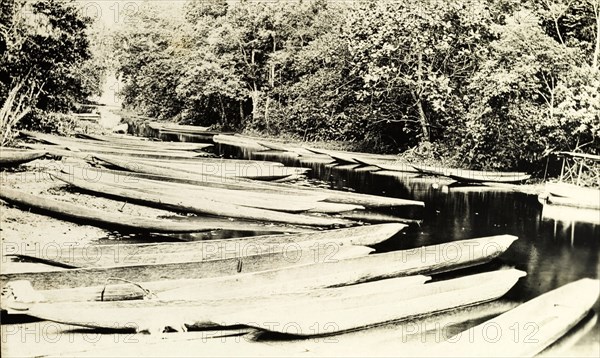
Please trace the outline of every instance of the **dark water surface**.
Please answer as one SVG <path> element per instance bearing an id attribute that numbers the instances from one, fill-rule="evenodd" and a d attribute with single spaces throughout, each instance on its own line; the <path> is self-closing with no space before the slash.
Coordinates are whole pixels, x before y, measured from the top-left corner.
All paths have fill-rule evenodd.
<path id="1" fill-rule="evenodd" d="M 387 214 L 422 219 L 421 225 L 413 225 L 405 232 L 377 246 L 378 252 L 403 249 L 490 235 L 511 234 L 519 238 L 491 267 L 512 266 L 528 273 L 504 298 L 517 302 L 523 302 L 578 279 L 600 277 L 600 216 L 600 212 L 585 212 L 574 209 L 567 213 L 545 215 L 537 197 L 500 189 L 472 186 L 456 186 L 446 179 L 431 177 L 421 177 L 411 173 L 401 173 L 381 175 L 374 172 L 353 170 L 351 166 L 333 166 L 320 163 L 304 162 L 277 154 L 252 158 L 252 154 L 230 147 L 219 146 L 216 150 L 223 154 L 244 158 L 281 161 L 287 165 L 310 167 L 309 178 L 315 182 L 336 189 L 424 201 L 426 207 L 410 211 L 401 209 L 396 211 L 386 210 Z M 597 352 L 600 344 L 600 325 L 591 313 L 587 318 L 571 332 L 571 336 L 583 335 L 571 349 L 573 355 Z M 600 312 L 600 300 L 594 306 L 595 312 Z"/>

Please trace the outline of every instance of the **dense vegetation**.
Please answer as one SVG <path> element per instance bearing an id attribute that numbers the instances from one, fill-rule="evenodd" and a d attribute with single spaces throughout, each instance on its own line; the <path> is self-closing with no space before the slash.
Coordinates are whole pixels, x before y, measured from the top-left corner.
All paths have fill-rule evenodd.
<path id="1" fill-rule="evenodd" d="M 100 88 L 103 71 L 97 65 L 99 60 L 91 55 L 88 27 L 92 23 L 90 19 L 82 16 L 75 1 L 59 0 L 3 0 L 0 6 L 0 101 L 2 105 L 0 112 L 0 128 L 2 132 L 1 145 L 9 141 L 13 133 L 12 129 L 19 121 L 38 124 L 49 123 L 49 118 L 59 116 L 48 113 L 65 112 L 73 108 L 74 103 L 84 101 L 90 94 L 97 94 Z"/>
<path id="2" fill-rule="evenodd" d="M 92 55 L 97 40 L 90 39 L 89 20 L 76 11 L 70 0 L 12 0 L 2 2 L 2 51 L 0 85 L 3 122 L 12 122 L 27 114 L 28 107 L 62 112 L 98 89 L 109 56 L 116 61 L 115 70 L 125 84 L 120 90 L 127 108 L 152 117 L 221 128 L 290 136 L 303 140 L 327 140 L 354 141 L 359 149 L 398 153 L 408 151 L 452 161 L 455 166 L 531 170 L 545 165 L 541 159 L 552 150 L 576 150 L 600 155 L 600 0 L 412 0 L 400 1 L 370 0 L 338 1 L 316 0 L 187 0 L 184 6 L 151 1 L 121 9 L 119 26 L 114 25 L 111 40 L 115 47 Z"/>
<path id="3" fill-rule="evenodd" d="M 125 81 L 125 104 L 148 115 L 191 123 L 290 135 L 306 140 L 350 140 L 362 143 L 365 148 L 395 152 L 416 148 L 470 167 L 528 169 L 551 150 L 580 150 L 600 154 L 599 0 L 483 0 L 329 1 L 323 0 L 247 1 L 203 0 L 186 2 L 184 17 L 149 7 L 138 13 L 116 40 L 119 71 Z"/>

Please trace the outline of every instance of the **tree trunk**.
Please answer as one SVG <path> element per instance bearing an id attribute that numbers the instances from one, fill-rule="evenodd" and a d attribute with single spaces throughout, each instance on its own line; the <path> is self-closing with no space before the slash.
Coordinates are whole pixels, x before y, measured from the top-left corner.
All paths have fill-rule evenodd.
<path id="1" fill-rule="evenodd" d="M 241 101 L 239 101 L 239 108 L 240 120 L 240 124 L 243 125 L 244 119 L 243 102 Z"/>
<path id="2" fill-rule="evenodd" d="M 414 97 L 417 104 L 417 105 L 422 132 L 424 142 L 430 142 L 430 136 L 427 117 L 423 108 L 421 99 L 415 94 L 413 92 L 413 97 Z"/>
<path id="3" fill-rule="evenodd" d="M 426 142 L 430 142 L 430 137 L 427 117 L 423 108 L 422 102 L 419 94 L 415 91 L 412 91 L 412 95 L 417 107 L 419 114 L 419 118 L 421 126 L 423 137 L 422 141 Z M 422 52 L 419 52 L 417 74 L 417 86 L 422 86 L 422 75 L 423 57 Z"/>
<path id="4" fill-rule="evenodd" d="M 252 114 L 253 120 L 255 120 L 261 117 L 261 112 L 260 114 L 259 106 L 260 94 L 256 82 L 253 82 L 252 89 L 251 100 L 252 98 Z"/>
<path id="5" fill-rule="evenodd" d="M 269 129 L 269 116 L 268 118 L 269 111 L 270 97 L 267 95 L 265 99 L 264 119 L 267 132 Z"/>
<path id="6" fill-rule="evenodd" d="M 600 56 L 600 1 L 595 1 L 597 2 L 593 3 L 594 11 L 596 19 L 596 36 L 595 49 L 593 57 L 592 65 L 594 69 L 598 70 L 599 69 L 598 65 L 598 61 Z"/>
<path id="7" fill-rule="evenodd" d="M 222 98 L 222 97 L 219 93 L 219 98 L 221 113 L 221 118 L 220 123 L 223 128 L 226 124 L 226 116 L 224 104 Z"/>

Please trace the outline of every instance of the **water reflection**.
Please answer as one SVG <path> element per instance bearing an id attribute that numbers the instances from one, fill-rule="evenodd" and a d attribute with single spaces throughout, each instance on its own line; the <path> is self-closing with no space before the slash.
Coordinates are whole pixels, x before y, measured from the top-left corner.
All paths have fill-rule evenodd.
<path id="1" fill-rule="evenodd" d="M 425 201 L 425 208 L 417 212 L 404 213 L 399 210 L 382 210 L 386 214 L 400 215 L 423 220 L 420 226 L 412 226 L 410 230 L 403 232 L 377 248 L 379 252 L 453 241 L 487 235 L 510 234 L 520 237 L 501 258 L 502 263 L 527 271 L 528 276 L 523 279 L 506 295 L 506 299 L 522 302 L 583 277 L 600 278 L 599 246 L 600 228 L 597 211 L 581 211 L 573 208 L 568 215 L 547 209 L 543 210 L 536 197 L 501 189 L 457 186 L 451 179 L 417 176 L 413 173 L 368 172 L 345 166 L 325 165 L 321 162 L 300 161 L 298 157 L 270 155 L 264 153 L 259 158 L 281 161 L 288 165 L 309 167 L 313 169 L 309 174 L 310 178 L 327 183 L 330 188 Z M 592 328 L 574 345 L 581 347 L 597 347 L 600 341 L 600 325 L 595 320 Z M 252 154 L 231 148 L 218 148 L 235 156 L 250 158 Z M 594 306 L 595 312 L 600 312 L 600 300 Z"/>

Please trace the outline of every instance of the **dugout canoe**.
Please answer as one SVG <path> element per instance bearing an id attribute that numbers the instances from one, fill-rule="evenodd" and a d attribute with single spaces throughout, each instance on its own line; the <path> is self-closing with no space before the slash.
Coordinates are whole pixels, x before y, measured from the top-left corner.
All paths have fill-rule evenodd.
<path id="1" fill-rule="evenodd" d="M 539 195 L 538 200 L 542 205 L 542 218 L 547 220 L 548 219 L 563 222 L 567 224 L 571 224 L 577 222 L 589 223 L 597 225 L 600 225 L 600 214 L 598 209 L 590 208 L 586 208 L 564 205 L 550 203 L 546 197 L 540 196 Z"/>
<path id="2" fill-rule="evenodd" d="M 170 130 L 188 134 L 201 134 L 209 131 L 209 127 L 204 126 L 184 125 L 179 124 L 175 123 L 161 122 L 148 122 L 147 125 L 151 128 L 157 130 L 161 130 L 168 129 Z"/>
<path id="3" fill-rule="evenodd" d="M 212 144 L 191 143 L 169 142 L 143 140 L 138 137 L 125 137 L 113 138 L 105 140 L 99 140 L 71 137 L 60 136 L 42 133 L 27 131 L 22 131 L 19 133 L 43 143 L 60 146 L 81 146 L 92 150 L 98 147 L 118 149 L 122 149 L 153 150 L 163 152 L 199 152 L 205 149 L 212 147 Z M 106 135 L 104 138 L 108 138 Z"/>
<path id="4" fill-rule="evenodd" d="M 187 279 L 152 282 L 138 282 L 143 288 L 160 293 L 161 299 L 215 299 L 287 293 L 323 288 L 351 285 L 381 279 L 417 275 L 426 275 L 439 273 L 486 263 L 502 254 L 518 238 L 508 235 L 489 237 L 465 240 L 417 248 L 370 255 L 328 263 L 309 264 L 273 270 L 206 279 Z M 54 288 L 43 291 L 43 297 L 50 302 L 79 301 L 92 301 L 99 300 L 102 293 L 105 300 L 117 300 L 140 299 L 144 296 L 140 289 L 129 284 L 114 284 L 98 286 L 73 288 L 68 283 L 53 282 L 41 283 L 33 282 L 34 285 L 53 285 Z M 59 289 L 56 287 L 71 287 Z"/>
<path id="5" fill-rule="evenodd" d="M 21 133 L 40 142 L 58 147 L 60 149 L 66 149 L 73 152 L 78 152 L 99 153 L 151 158 L 192 158 L 203 155 L 198 151 L 177 150 L 163 148 L 153 145 L 130 145 L 106 144 L 99 143 L 73 138 L 63 137 L 51 135 L 32 132 L 22 131 Z"/>
<path id="6" fill-rule="evenodd" d="M 183 172 L 175 174 L 172 171 L 157 167 L 138 163 L 135 164 L 103 156 L 94 156 L 94 159 L 110 167 L 115 167 L 127 171 L 143 174 L 147 178 L 204 186 L 218 187 L 227 189 L 246 190 L 261 192 L 270 192 L 279 194 L 286 193 L 298 195 L 325 195 L 324 201 L 371 207 L 414 206 L 424 206 L 423 202 L 419 201 L 366 194 L 347 192 L 316 188 L 304 188 L 278 183 L 257 181 L 244 178 L 219 177 L 211 175 L 200 175 L 191 173 Z"/>
<path id="7" fill-rule="evenodd" d="M 297 225 L 320 226 L 350 225 L 352 222 L 345 220 L 329 217 L 321 217 L 289 213 L 236 205 L 212 199 L 199 197 L 187 198 L 180 196 L 163 195 L 157 192 L 132 190 L 117 184 L 101 183 L 62 176 L 53 176 L 56 178 L 78 188 L 112 198 L 123 199 L 127 202 L 132 202 L 178 212 L 183 212 L 249 220 L 253 221 L 274 222 Z"/>
<path id="8" fill-rule="evenodd" d="M 334 247 L 325 243 L 316 243 L 313 248 L 285 244 L 273 245 L 272 252 L 262 253 L 252 255 L 253 251 L 248 251 L 249 255 L 245 256 L 204 260 L 198 255 L 194 261 L 157 264 L 79 268 L 62 268 L 51 271 L 35 272 L 7 273 L 0 274 L 0 287 L 11 281 L 27 280 L 31 282 L 36 289 L 56 289 L 72 287 L 86 287 L 102 285 L 112 278 L 124 279 L 128 282 L 166 281 L 184 279 L 188 280 L 237 275 L 298 265 L 323 263 L 327 264 L 347 258 L 361 257 L 370 254 L 374 249 L 364 246 L 350 245 Z"/>
<path id="9" fill-rule="evenodd" d="M 458 174 L 453 174 L 447 175 L 458 182 L 465 183 L 484 183 L 488 182 L 493 183 L 521 183 L 529 179 L 532 175 L 526 174 L 503 175 L 506 173 L 502 175 L 498 175 L 494 172 L 487 173 L 483 172 L 481 173 L 473 171 L 463 171 Z"/>
<path id="10" fill-rule="evenodd" d="M 237 326 L 241 324 L 269 331 L 300 336 L 323 336 L 367 327 L 390 321 L 401 320 L 494 300 L 504 295 L 526 273 L 513 269 L 481 273 L 437 282 L 425 283 L 426 277 L 408 277 L 391 279 L 352 286 L 318 290 L 304 293 L 296 293 L 279 296 L 264 296 L 218 300 L 171 300 L 151 299 L 140 301 L 118 302 L 88 302 L 75 305 L 67 303 L 37 303 L 28 306 L 27 315 L 67 324 L 96 328 L 131 329 L 133 323 L 137 332 L 162 332 L 168 327 L 180 331 L 186 331 L 188 327 Z M 315 322 L 320 323 L 315 329 Z"/>
<path id="11" fill-rule="evenodd" d="M 170 166 L 165 161 L 159 164 L 140 160 L 133 160 L 125 161 L 121 158 L 113 156 L 101 155 L 94 155 L 93 159 L 120 169 L 125 170 L 169 177 L 175 177 L 202 182 L 216 182 L 220 183 L 224 181 L 236 182 L 240 179 L 253 179 L 266 181 L 285 178 L 297 174 L 303 174 L 310 168 L 294 168 L 275 166 L 242 166 L 234 165 L 231 169 L 211 164 L 206 165 L 203 171 L 202 166 L 189 170 L 183 170 L 174 166 Z"/>
<path id="12" fill-rule="evenodd" d="M 33 210 L 59 219 L 63 219 L 85 225 L 92 225 L 113 230 L 141 233 L 147 232 L 160 233 L 183 233 L 207 231 L 220 229 L 242 231 L 270 231 L 293 232 L 295 228 L 271 226 L 251 225 L 246 221 L 238 222 L 221 219 L 204 218 L 200 221 L 172 220 L 137 216 L 94 209 L 83 206 L 34 195 L 19 190 L 3 187 L 0 191 L 0 199 L 29 210 Z"/>
<path id="13" fill-rule="evenodd" d="M 339 162 L 347 164 L 359 164 L 361 163 L 357 162 L 351 154 L 342 153 L 337 151 L 333 151 L 313 148 L 308 147 L 304 147 L 304 150 L 305 149 L 316 154 L 320 154 L 327 155 Z"/>
<path id="14" fill-rule="evenodd" d="M 26 163 L 42 157 L 46 155 L 47 151 L 22 149 L 12 148 L 0 147 L 0 167 L 11 167 Z"/>
<path id="15" fill-rule="evenodd" d="M 319 249 L 318 243 L 323 244 L 323 250 L 332 250 L 344 246 L 372 246 L 384 241 L 406 228 L 404 224 L 387 223 L 383 224 L 322 231 L 318 232 L 280 235 L 268 235 L 218 240 L 193 241 L 189 242 L 99 245 L 55 245 L 20 251 L 22 247 L 18 245 L 5 245 L 4 256 L 14 256 L 59 265 L 83 268 L 88 267 L 104 267 L 170 263 L 203 260 L 233 258 L 274 252 L 281 245 L 286 245 L 290 251 L 302 248 Z"/>
<path id="16" fill-rule="evenodd" d="M 533 357 L 561 337 L 583 319 L 596 302 L 600 293 L 600 280 L 585 278 L 560 287 L 528 301 L 507 312 L 451 337 L 446 341 L 434 347 L 428 356 L 449 355 L 459 357 Z"/>
<path id="17" fill-rule="evenodd" d="M 362 157 L 354 157 L 355 160 L 363 165 L 374 166 L 382 170 L 390 171 L 394 172 L 398 172 L 417 173 L 418 171 L 409 164 L 409 163 L 397 160 L 391 159 L 380 159 L 380 160 Z"/>
<path id="18" fill-rule="evenodd" d="M 54 156 L 81 158 L 89 158 L 95 154 L 101 153 L 105 155 L 118 155 L 123 160 L 137 160 L 141 159 L 154 160 L 194 160 L 202 158 L 205 158 L 210 155 L 209 153 L 195 152 L 158 152 L 153 149 L 141 150 L 136 153 L 131 153 L 131 151 L 116 150 L 111 150 L 107 151 L 102 149 L 82 150 L 74 146 L 63 146 L 38 143 L 25 143 L 24 146 L 31 149 L 45 151 Z"/>
<path id="19" fill-rule="evenodd" d="M 600 210 L 600 189 L 596 188 L 582 187 L 574 184 L 564 183 L 545 183 L 545 189 L 548 194 L 547 201 L 551 204 L 574 207 Z"/>
<path id="20" fill-rule="evenodd" d="M 338 216 L 345 219 L 361 222 L 376 223 L 392 223 L 413 224 L 420 225 L 423 220 L 400 217 L 393 215 L 372 211 L 352 211 L 350 212 L 344 212 L 339 214 Z"/>
<path id="21" fill-rule="evenodd" d="M 257 180 L 262 180 L 266 181 L 282 179 L 292 176 L 305 175 L 311 168 L 289 167 L 281 166 L 263 165 L 255 161 L 252 162 L 248 161 L 244 163 L 236 162 L 231 162 L 224 160 L 221 162 L 207 162 L 187 163 L 168 161 L 159 161 L 139 159 L 135 162 L 151 165 L 154 165 L 171 170 L 183 171 L 189 173 L 222 177 L 238 177 Z"/>
<path id="22" fill-rule="evenodd" d="M 134 182 L 127 182 L 117 176 L 115 181 L 111 181 L 112 175 L 107 175 L 94 176 L 86 171 L 92 177 L 63 172 L 54 175 L 57 179 L 79 188 L 80 190 L 96 192 L 96 190 L 102 190 L 101 195 L 110 195 L 100 187 L 103 183 L 109 187 L 129 190 L 142 197 L 144 204 L 161 207 L 165 203 L 161 201 L 150 200 L 159 196 L 167 197 L 167 201 L 181 203 L 176 199 L 180 198 L 184 201 L 194 200 L 193 205 L 207 201 L 228 203 L 226 204 L 291 213 L 300 213 L 315 209 L 319 206 L 316 201 L 302 200 L 295 200 L 292 196 L 288 202 L 284 195 L 266 194 L 262 197 L 249 192 L 235 191 L 225 189 L 210 190 L 197 186 L 191 186 L 183 184 L 175 184 L 149 180 L 139 179 Z"/>
<path id="23" fill-rule="evenodd" d="M 147 150 L 154 150 L 160 152 L 200 152 L 212 147 L 212 144 L 205 144 L 197 143 L 197 144 L 173 142 L 149 141 L 97 141 L 68 137 L 55 137 L 54 141 L 62 145 L 67 145 L 84 148 L 88 150 L 92 150 L 96 148 L 114 149 Z"/>
<path id="24" fill-rule="evenodd" d="M 299 212 L 319 208 L 328 209 L 330 203 L 321 203 L 327 197 L 323 195 L 310 195 L 288 194 L 229 189 L 211 186 L 202 186 L 176 182 L 165 182 L 162 177 L 138 174 L 132 172 L 116 171 L 99 167 L 87 167 L 79 168 L 74 166 L 54 174 L 69 179 L 73 178 L 100 183 L 117 184 L 132 189 L 143 191 L 149 190 L 154 192 L 158 191 L 170 195 L 191 198 L 196 197 L 211 198 L 239 205 L 291 212 Z M 346 210 L 361 208 L 358 206 L 337 206 Z"/>
<path id="25" fill-rule="evenodd" d="M 241 165 L 239 166 L 249 165 L 270 167 L 273 166 L 282 167 L 285 165 L 280 162 L 260 160 L 231 159 L 227 158 L 228 159 L 217 157 L 195 157 L 197 158 L 185 159 L 157 159 L 152 161 L 161 162 L 165 162 L 181 164 L 187 164 L 191 166 L 198 164 L 206 164 L 221 165 L 225 164 L 230 165 Z"/>
<path id="26" fill-rule="evenodd" d="M 437 166 L 426 166 L 411 164 L 411 166 L 421 173 L 424 174 L 440 176 L 446 176 L 461 182 L 472 182 L 483 183 L 487 182 L 502 183 L 515 183 L 524 181 L 530 178 L 529 174 L 522 172 L 508 172 L 486 171 L 471 170 L 455 168 L 449 168 Z"/>

